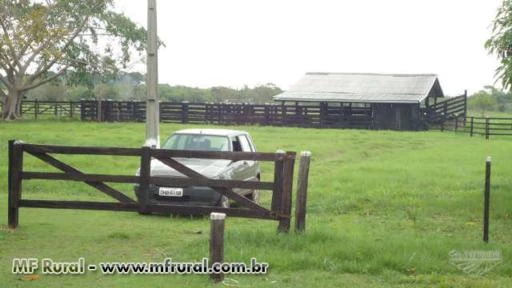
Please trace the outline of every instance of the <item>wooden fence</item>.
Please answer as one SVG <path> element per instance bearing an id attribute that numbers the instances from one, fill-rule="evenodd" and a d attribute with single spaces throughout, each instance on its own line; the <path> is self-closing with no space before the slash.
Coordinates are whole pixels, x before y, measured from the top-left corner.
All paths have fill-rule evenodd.
<path id="1" fill-rule="evenodd" d="M 263 104 L 248 104 L 218 103 L 160 102 L 160 122 L 176 123 L 234 125 L 259 125 L 305 127 L 326 128 L 357 128 L 366 129 L 374 127 L 372 108 L 359 106 L 350 104 L 333 106 L 326 103 L 302 103 L 294 105 L 289 105 L 269 103 Z M 146 103 L 142 101 L 83 100 L 79 101 L 22 101 L 22 114 L 25 118 L 32 117 L 36 119 L 46 116 L 60 118 L 79 118 L 83 121 L 118 122 L 128 121 L 133 122 L 144 122 L 146 117 Z"/>
<path id="2" fill-rule="evenodd" d="M 261 125 L 284 126 L 312 127 L 347 128 L 373 128 L 372 107 L 342 106 L 330 106 L 326 103 L 302 103 L 294 105 L 274 104 L 241 104 L 219 103 L 194 103 L 184 102 L 180 103 L 168 102 L 160 102 L 160 122 L 201 124 L 236 125 Z M 110 121 L 145 121 L 145 102 L 137 101 L 110 101 L 82 100 L 81 105 L 81 120 Z"/>
<path id="3" fill-rule="evenodd" d="M 135 148 L 79 147 L 28 144 L 18 141 L 10 140 L 8 146 L 9 155 L 8 160 L 8 225 L 13 228 L 17 227 L 19 221 L 18 212 L 20 207 L 105 210 L 120 211 L 138 211 L 142 213 L 184 213 L 208 215 L 212 212 L 220 212 L 233 216 L 275 220 L 279 221 L 278 231 L 289 232 L 291 215 L 293 172 L 296 152 L 262 153 L 232 152 L 188 151 L 154 149 L 149 147 Z M 253 182 L 233 180 L 221 180 L 208 178 L 173 159 L 174 157 L 187 158 L 214 159 L 226 159 L 234 161 L 249 160 L 274 162 L 274 178 L 272 182 Z M 116 202 L 71 201 L 22 199 L 22 182 L 32 179 L 38 179 L 82 182 L 112 197 Z M 171 204 L 154 204 L 149 201 L 149 185 L 172 185 L 172 187 L 183 187 L 194 186 L 209 187 L 218 193 L 238 203 L 241 208 L 225 208 L 210 206 L 194 206 Z M 86 174 L 49 154 L 130 156 L 140 158 L 140 176 L 126 175 L 94 174 Z M 233 191 L 233 188 L 272 190 L 272 196 L 270 208 L 264 207 Z M 152 158 L 157 159 L 188 177 L 172 177 L 150 176 L 150 163 Z M 25 169 L 24 164 L 24 154 L 30 154 L 64 173 L 39 172 Z M 109 186 L 104 182 L 138 184 L 140 193 L 138 201 Z"/>
<path id="4" fill-rule="evenodd" d="M 79 118 L 81 115 L 81 101 L 41 101 L 37 100 L 31 101 L 22 101 L 21 112 L 22 116 L 26 119 L 33 118 L 33 119 L 48 118 Z M 0 110 L 2 107 L 2 103 L 0 100 Z"/>
<path id="5" fill-rule="evenodd" d="M 464 94 L 456 97 L 449 98 L 445 101 L 441 102 L 437 102 L 433 104 L 428 106 L 426 110 L 427 115 L 427 121 L 431 124 L 441 124 L 445 122 L 453 119 L 460 116 L 467 116 L 467 93 Z"/>
<path id="6" fill-rule="evenodd" d="M 474 135 L 483 135 L 487 140 L 491 136 L 512 136 L 512 118 L 490 117 L 466 117 L 462 116 L 460 117 L 455 117 L 449 121 L 443 122 L 437 127 L 442 131 L 451 131 L 467 133 L 472 137 Z"/>

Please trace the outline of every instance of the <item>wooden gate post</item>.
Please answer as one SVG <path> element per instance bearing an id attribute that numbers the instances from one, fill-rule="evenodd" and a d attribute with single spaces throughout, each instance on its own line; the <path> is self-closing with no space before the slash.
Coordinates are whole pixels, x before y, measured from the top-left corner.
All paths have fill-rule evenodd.
<path id="1" fill-rule="evenodd" d="M 222 265 L 219 263 L 223 263 L 224 259 L 224 237 L 225 223 L 224 223 L 226 215 L 225 213 L 211 213 L 210 216 L 210 265 Z M 224 280 L 224 273 L 211 273 L 209 278 L 216 282 L 220 282 Z M 221 266 L 216 266 L 219 268 Z"/>
<path id="2" fill-rule="evenodd" d="M 284 161 L 282 177 L 283 178 L 282 183 L 281 206 L 280 207 L 280 218 L 278 228 L 278 232 L 283 232 L 288 233 L 290 229 L 291 218 L 292 194 L 293 181 L 294 161 L 294 155 L 287 151 Z"/>
<path id="3" fill-rule="evenodd" d="M 18 226 L 19 220 L 19 202 L 21 198 L 22 180 L 23 155 L 23 151 L 22 142 L 19 141 L 9 140 L 8 145 L 9 152 L 8 159 L 8 165 L 9 163 L 8 172 L 8 226 L 14 229 Z"/>
<path id="4" fill-rule="evenodd" d="M 138 190 L 139 198 L 139 213 L 143 214 L 147 213 L 147 205 L 149 201 L 149 195 L 150 191 L 149 190 L 150 183 L 151 157 L 151 148 L 147 142 L 148 145 L 143 146 L 142 149 L 139 178 L 140 176 L 139 185 L 139 192 Z"/>
<path id="5" fill-rule="evenodd" d="M 306 209 L 307 195 L 309 172 L 310 161 L 311 155 L 311 151 L 302 151 L 300 155 L 301 156 L 300 161 L 298 174 L 297 185 L 296 207 L 295 228 L 295 232 L 305 232 L 306 214 Z"/>

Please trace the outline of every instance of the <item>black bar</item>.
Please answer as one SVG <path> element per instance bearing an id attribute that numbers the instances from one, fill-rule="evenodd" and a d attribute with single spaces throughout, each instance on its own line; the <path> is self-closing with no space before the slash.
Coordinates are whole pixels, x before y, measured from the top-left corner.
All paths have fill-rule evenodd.
<path id="1" fill-rule="evenodd" d="M 9 227 L 14 229 L 18 226 L 19 220 L 19 203 L 21 199 L 22 185 L 23 156 L 23 144 L 19 142 L 13 142 L 10 155 L 12 163 L 11 168 L 9 172 L 10 181 L 9 202 L 9 211 L 8 213 Z"/>
<path id="2" fill-rule="evenodd" d="M 151 147 L 145 146 L 142 148 L 142 152 L 140 164 L 140 176 L 139 180 L 140 180 L 139 184 L 138 199 L 140 203 L 140 213 L 147 213 L 147 205 L 149 201 L 149 193 L 150 193 L 149 189 L 150 181 L 151 159 Z"/>
<path id="3" fill-rule="evenodd" d="M 474 132 L 474 117 L 471 117 L 470 124 L 470 137 L 472 137 Z"/>
<path id="4" fill-rule="evenodd" d="M 18 209 L 15 204 L 15 197 L 12 183 L 13 179 L 13 145 L 16 140 L 9 140 L 8 143 L 8 226 L 11 228 L 16 228 L 18 224 Z"/>
<path id="5" fill-rule="evenodd" d="M 269 220 L 275 220 L 279 217 L 272 213 L 264 213 L 260 211 L 250 209 L 234 208 L 225 208 L 209 206 L 194 206 L 163 204 L 152 204 L 146 206 L 147 211 L 159 213 L 177 213 L 199 215 L 207 215 L 212 212 L 219 212 L 224 213 L 229 216 L 233 216 L 247 218 L 255 218 Z M 62 209 L 73 209 L 96 210 L 121 211 L 139 211 L 139 204 L 135 203 L 96 202 L 92 201 L 72 201 L 50 200 L 19 200 L 19 207 L 39 208 Z"/>
<path id="6" fill-rule="evenodd" d="M 277 151 L 276 154 L 277 157 L 274 164 L 274 186 L 271 204 L 271 210 L 275 212 L 280 211 L 282 194 L 283 182 L 284 157 L 285 157 L 284 151 Z"/>
<path id="7" fill-rule="evenodd" d="M 72 201 L 50 200 L 20 200 L 19 207 L 41 208 L 64 209 L 73 209 L 96 210 L 121 211 L 137 211 L 138 207 L 138 203 L 129 203 L 107 202 L 81 201 Z"/>
<path id="8" fill-rule="evenodd" d="M 487 243 L 488 243 L 489 238 L 488 233 L 489 235 L 489 220 L 490 198 L 490 188 L 491 166 L 491 159 L 489 156 L 486 161 L 485 181 L 484 200 L 484 209 L 483 230 L 483 241 Z"/>
<path id="9" fill-rule="evenodd" d="M 177 150 L 160 149 L 152 151 L 152 156 L 157 158 L 162 157 L 168 158 L 170 157 L 187 158 L 210 159 L 223 159 L 235 161 L 245 160 L 262 161 L 274 161 L 277 156 L 273 153 L 249 152 L 230 152 L 208 151 L 197 151 Z"/>
<path id="10" fill-rule="evenodd" d="M 154 176 L 150 178 L 150 184 L 156 184 L 160 186 L 174 186 L 178 187 L 197 186 L 236 188 L 249 189 L 272 190 L 274 185 L 273 182 L 261 182 L 253 181 L 231 180 L 201 179 L 192 179 L 181 177 Z M 115 175 L 95 174 L 75 174 L 63 173 L 41 172 L 24 171 L 22 177 L 27 180 L 34 179 L 61 180 L 88 182 L 101 182 L 124 183 L 140 183 L 140 176 Z"/>
<path id="11" fill-rule="evenodd" d="M 485 121 L 485 139 L 489 139 L 489 118 L 486 118 Z"/>
<path id="12" fill-rule="evenodd" d="M 129 148 L 107 147 L 90 147 L 68 146 L 46 145 L 24 144 L 25 151 L 35 153 L 44 153 L 67 154 L 79 154 L 86 155 L 84 154 L 101 155 L 128 156 L 141 156 L 141 148 Z"/>

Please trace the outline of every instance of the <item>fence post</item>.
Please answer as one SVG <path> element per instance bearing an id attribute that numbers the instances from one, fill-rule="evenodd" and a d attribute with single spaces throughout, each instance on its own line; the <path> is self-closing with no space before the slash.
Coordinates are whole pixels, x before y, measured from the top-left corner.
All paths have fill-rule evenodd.
<path id="1" fill-rule="evenodd" d="M 309 168 L 310 164 L 311 152 L 309 151 L 302 151 L 300 155 L 301 156 L 299 166 L 297 185 L 296 207 L 295 232 L 305 232 L 306 214 L 307 192 L 308 188 Z"/>
<path id="2" fill-rule="evenodd" d="M 294 161 L 294 156 L 288 151 L 285 156 L 282 175 L 283 179 L 282 187 L 281 202 L 280 212 L 281 216 L 279 222 L 278 231 L 288 233 L 290 229 L 291 217 L 292 196 L 293 180 Z"/>
<path id="3" fill-rule="evenodd" d="M 283 180 L 283 169 L 284 165 L 285 153 L 283 150 L 276 150 L 276 157 L 274 163 L 274 184 L 272 200 L 271 205 L 271 210 L 276 213 L 279 213 L 281 205 L 282 194 Z"/>
<path id="4" fill-rule="evenodd" d="M 139 214 L 143 214 L 147 213 L 147 205 L 149 201 L 149 195 L 150 191 L 149 190 L 150 183 L 151 155 L 151 148 L 147 142 L 142 148 L 141 153 L 141 157 L 139 178 L 139 192 L 138 190 L 139 198 Z"/>
<path id="5" fill-rule="evenodd" d="M 474 127 L 474 117 L 472 116 L 470 120 L 470 137 L 474 136 L 473 135 Z"/>
<path id="6" fill-rule="evenodd" d="M 57 117 L 58 115 L 58 104 L 59 106 L 58 102 L 54 102 L 54 116 Z"/>
<path id="7" fill-rule="evenodd" d="M 485 122 L 485 139 L 489 139 L 489 117 L 486 117 Z"/>
<path id="8" fill-rule="evenodd" d="M 74 111 L 74 107 L 73 103 L 74 105 L 73 101 L 69 101 L 69 108 L 70 118 L 73 118 Z"/>
<path id="9" fill-rule="evenodd" d="M 465 90 L 464 93 L 464 127 L 466 124 L 467 108 L 467 90 Z"/>
<path id="10" fill-rule="evenodd" d="M 82 99 L 80 101 L 80 120 L 83 121 L 85 120 L 85 107 L 84 103 L 85 101 L 86 100 Z"/>
<path id="11" fill-rule="evenodd" d="M 96 101 L 97 106 L 96 113 L 97 121 L 100 122 L 102 121 L 102 101 L 101 99 L 97 99 Z"/>
<path id="12" fill-rule="evenodd" d="M 489 219 L 490 197 L 490 188 L 491 166 L 491 158 L 489 155 L 486 160 L 485 182 L 484 197 L 484 209 L 483 230 L 483 241 L 487 243 L 488 243 L 489 223 Z"/>
<path id="13" fill-rule="evenodd" d="M 34 119 L 38 120 L 36 119 L 38 119 L 39 109 L 39 102 L 37 98 L 36 97 L 34 104 Z"/>
<path id="14" fill-rule="evenodd" d="M 8 145 L 9 152 L 8 159 L 8 165 L 9 163 L 8 172 L 8 226 L 13 229 L 17 228 L 19 221 L 19 202 L 21 198 L 22 182 L 23 154 L 23 145 L 21 141 L 9 140 Z"/>
<path id="15" fill-rule="evenodd" d="M 220 269 L 220 264 L 224 262 L 224 239 L 225 221 L 226 213 L 211 213 L 210 216 L 210 265 L 215 265 Z M 210 274 L 210 279 L 216 282 L 221 282 L 224 278 L 224 273 L 216 273 L 214 272 Z"/>
<path id="16" fill-rule="evenodd" d="M 181 122 L 185 124 L 186 123 L 188 123 L 188 103 L 190 102 L 186 101 L 182 101 L 182 117 Z"/>

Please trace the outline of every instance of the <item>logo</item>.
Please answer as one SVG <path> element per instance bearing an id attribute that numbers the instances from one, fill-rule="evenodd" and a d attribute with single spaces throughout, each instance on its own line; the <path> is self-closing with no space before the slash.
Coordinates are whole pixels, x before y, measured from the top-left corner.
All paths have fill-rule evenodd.
<path id="1" fill-rule="evenodd" d="M 477 250 L 461 251 L 453 250 L 449 252 L 449 258 L 450 263 L 466 274 L 470 274 L 482 276 L 492 270 L 496 266 L 502 262 L 502 258 L 501 251 L 489 251 Z"/>

